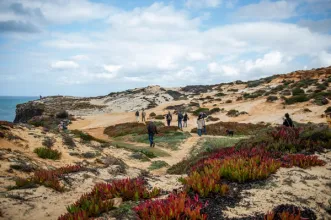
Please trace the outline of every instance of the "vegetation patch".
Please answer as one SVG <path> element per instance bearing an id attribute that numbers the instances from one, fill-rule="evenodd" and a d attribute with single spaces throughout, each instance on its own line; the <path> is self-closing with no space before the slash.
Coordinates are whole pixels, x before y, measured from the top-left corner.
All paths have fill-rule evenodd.
<path id="1" fill-rule="evenodd" d="M 193 110 L 193 115 L 198 116 L 200 113 L 205 112 L 203 113 L 208 113 L 209 111 L 209 109 L 207 108 L 200 108 L 198 109 L 194 111 Z"/>
<path id="2" fill-rule="evenodd" d="M 67 134 L 62 134 L 62 136 L 63 144 L 71 148 L 77 147 L 76 146 L 76 145 L 73 138 Z"/>
<path id="3" fill-rule="evenodd" d="M 101 214 L 110 210 L 113 209 L 113 198 L 117 198 L 119 197 L 123 199 L 123 201 L 136 201 L 148 199 L 156 197 L 160 194 L 160 189 L 154 187 L 150 192 L 147 188 L 143 179 L 124 179 L 120 180 L 115 180 L 110 183 L 100 183 L 96 184 L 90 193 L 83 194 L 75 203 L 67 207 L 67 213 L 63 215 L 58 218 L 60 220 L 83 219 L 87 219 L 93 217 L 97 217 Z"/>
<path id="4" fill-rule="evenodd" d="M 240 115 L 240 112 L 238 110 L 232 109 L 228 111 L 226 115 L 230 117 L 236 117 Z"/>
<path id="5" fill-rule="evenodd" d="M 106 143 L 108 142 L 94 137 L 90 135 L 89 134 L 79 130 L 72 130 L 71 133 L 75 135 L 75 136 L 80 138 L 82 140 L 87 142 L 94 141 L 101 143 Z"/>
<path id="6" fill-rule="evenodd" d="M 81 171 L 82 167 L 76 165 L 74 166 L 67 166 L 63 167 L 53 170 L 41 170 L 35 171 L 33 176 L 29 178 L 25 179 L 26 178 L 17 178 L 16 181 L 16 186 L 15 188 L 21 189 L 34 187 L 37 185 L 43 185 L 47 187 L 53 188 L 55 190 L 60 192 L 64 191 L 64 187 L 60 185 L 60 178 L 62 178 L 64 174 L 66 174 Z"/>
<path id="7" fill-rule="evenodd" d="M 51 148 L 54 144 L 56 142 L 55 138 L 47 137 L 45 137 L 42 142 L 42 145 L 48 148 Z"/>
<path id="8" fill-rule="evenodd" d="M 285 98 L 285 104 L 289 105 L 297 103 L 309 101 L 309 98 L 304 94 L 300 95 L 298 95 L 287 98 Z"/>
<path id="9" fill-rule="evenodd" d="M 61 155 L 61 154 L 62 153 L 57 150 L 53 150 L 48 148 L 40 147 L 41 148 L 37 148 L 34 150 L 34 154 L 35 152 L 40 158 L 47 159 L 57 160 L 60 159 Z"/>
<path id="10" fill-rule="evenodd" d="M 267 98 L 267 102 L 273 102 L 279 99 L 278 98 L 277 96 L 268 96 Z"/>
<path id="11" fill-rule="evenodd" d="M 156 160 L 158 161 L 153 161 L 149 167 L 148 169 L 150 170 L 154 170 L 169 166 L 169 164 L 164 161 L 160 160 Z"/>

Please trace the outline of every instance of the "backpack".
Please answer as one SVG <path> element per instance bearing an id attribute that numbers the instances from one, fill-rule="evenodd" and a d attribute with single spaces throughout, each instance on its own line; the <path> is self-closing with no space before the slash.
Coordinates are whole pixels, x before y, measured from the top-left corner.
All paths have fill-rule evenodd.
<path id="1" fill-rule="evenodd" d="M 139 111 L 136 111 L 135 115 L 138 116 L 139 116 Z"/>
<path id="2" fill-rule="evenodd" d="M 172 120 L 172 116 L 169 114 L 167 114 L 166 118 L 168 121 Z"/>

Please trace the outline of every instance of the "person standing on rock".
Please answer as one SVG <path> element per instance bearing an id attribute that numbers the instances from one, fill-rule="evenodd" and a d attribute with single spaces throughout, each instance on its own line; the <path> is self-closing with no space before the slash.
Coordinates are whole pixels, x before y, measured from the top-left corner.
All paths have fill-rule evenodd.
<path id="1" fill-rule="evenodd" d="M 182 127 L 183 116 L 181 112 L 182 111 L 179 111 L 178 116 L 178 129 L 179 127 L 182 131 L 182 129 L 183 125 Z"/>
<path id="2" fill-rule="evenodd" d="M 156 134 L 158 134 L 156 125 L 155 125 L 153 121 L 150 121 L 147 127 L 148 134 L 150 145 L 150 147 L 155 147 L 154 136 Z"/>
<path id="3" fill-rule="evenodd" d="M 135 114 L 136 118 L 136 121 L 139 122 L 139 111 L 137 110 Z"/>
<path id="4" fill-rule="evenodd" d="M 202 132 L 205 126 L 205 122 L 202 114 L 201 113 L 198 117 L 197 122 L 197 131 L 199 136 L 203 135 L 202 134 Z"/>
<path id="5" fill-rule="evenodd" d="M 189 119 L 187 113 L 185 113 L 183 118 L 184 124 L 183 122 L 183 127 L 187 127 L 187 122 Z"/>
<path id="6" fill-rule="evenodd" d="M 145 116 L 146 118 L 146 113 L 143 108 L 142 113 L 142 122 L 146 122 Z"/>
<path id="7" fill-rule="evenodd" d="M 167 125 L 170 126 L 170 124 L 172 120 L 172 116 L 170 112 L 170 110 L 166 116 Z"/>

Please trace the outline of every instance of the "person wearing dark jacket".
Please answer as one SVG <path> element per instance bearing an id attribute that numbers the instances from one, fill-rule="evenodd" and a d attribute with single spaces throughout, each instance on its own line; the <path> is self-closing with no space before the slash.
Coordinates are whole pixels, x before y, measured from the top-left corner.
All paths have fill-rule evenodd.
<path id="1" fill-rule="evenodd" d="M 154 136 L 154 135 L 158 133 L 157 130 L 157 128 L 153 121 L 150 121 L 147 127 L 148 134 L 150 143 L 150 147 L 155 147 Z"/>
<path id="2" fill-rule="evenodd" d="M 293 122 L 288 113 L 286 113 L 285 116 L 284 120 L 283 125 L 287 127 L 294 127 Z"/>
<path id="3" fill-rule="evenodd" d="M 184 122 L 183 127 L 187 127 L 187 122 L 189 119 L 188 115 L 186 114 L 188 113 L 185 113 L 183 119 Z"/>
<path id="4" fill-rule="evenodd" d="M 170 124 L 172 120 L 172 116 L 170 112 L 170 110 L 166 116 L 167 125 L 170 126 Z"/>
<path id="5" fill-rule="evenodd" d="M 179 112 L 178 115 L 178 128 L 182 129 L 182 124 L 183 116 L 181 112 Z"/>

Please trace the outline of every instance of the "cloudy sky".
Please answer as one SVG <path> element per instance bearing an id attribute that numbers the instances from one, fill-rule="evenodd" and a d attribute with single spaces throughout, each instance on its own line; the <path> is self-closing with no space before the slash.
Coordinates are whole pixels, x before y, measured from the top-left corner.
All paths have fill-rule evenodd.
<path id="1" fill-rule="evenodd" d="M 156 84 L 167 87 L 194 84 L 211 84 L 236 80 L 249 80 L 280 73 L 284 73 L 299 69 L 308 69 L 331 65 L 331 0 L 283 0 L 279 1 L 263 0 L 178 0 L 167 1 L 133 0 L 0 0 L 0 95 L 53 95 L 57 94 L 85 96 L 104 95 L 110 92 Z"/>

